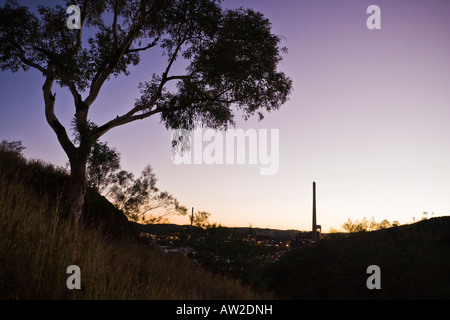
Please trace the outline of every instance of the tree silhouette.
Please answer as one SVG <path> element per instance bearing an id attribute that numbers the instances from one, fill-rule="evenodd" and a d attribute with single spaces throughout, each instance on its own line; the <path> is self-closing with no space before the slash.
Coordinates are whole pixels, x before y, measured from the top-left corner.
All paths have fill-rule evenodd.
<path id="1" fill-rule="evenodd" d="M 21 156 L 23 156 L 22 151 L 26 148 L 22 145 L 22 141 L 11 141 L 11 142 L 5 139 L 0 142 L 0 151 L 15 153 Z"/>
<path id="2" fill-rule="evenodd" d="M 199 211 L 195 213 L 192 218 L 193 225 L 200 227 L 205 228 L 209 225 L 209 218 L 211 214 L 209 212 L 203 211 Z"/>
<path id="3" fill-rule="evenodd" d="M 157 179 L 150 165 L 147 165 L 142 172 L 140 177 L 136 178 L 132 173 L 124 170 L 120 170 L 120 153 L 114 148 L 109 147 L 107 142 L 96 141 L 93 145 L 87 164 L 87 185 L 97 191 L 111 201 L 114 206 L 120 210 L 131 220 L 136 222 L 141 221 L 147 223 L 152 223 L 164 221 L 168 216 L 175 215 L 183 215 L 187 214 L 187 208 L 180 205 L 177 199 L 172 195 L 165 191 L 160 191 L 156 186 Z"/>
<path id="4" fill-rule="evenodd" d="M 369 222 L 365 216 L 361 221 L 357 220 L 353 221 L 349 218 L 342 226 L 345 231 L 351 233 L 371 231 L 375 231 L 389 228 L 399 226 L 400 224 L 397 220 L 392 223 L 385 219 L 380 222 L 381 223 L 376 222 L 374 217 L 371 218 Z"/>
<path id="5" fill-rule="evenodd" d="M 100 193 L 108 187 L 112 183 L 115 178 L 115 173 L 120 167 L 120 153 L 114 148 L 110 148 L 106 142 L 96 141 L 93 145 L 88 159 L 87 168 L 87 185 L 92 188 L 96 189 Z"/>
<path id="6" fill-rule="evenodd" d="M 187 215 L 187 208 L 179 204 L 178 200 L 172 195 L 165 191 L 160 191 L 156 186 L 157 179 L 150 165 L 147 165 L 142 172 L 140 177 L 135 178 L 133 174 L 124 170 L 121 170 L 113 175 L 109 185 L 107 187 L 105 196 L 120 210 L 131 220 L 136 222 L 141 221 L 145 223 L 152 223 L 164 221 L 168 216 L 175 215 Z"/>
<path id="7" fill-rule="evenodd" d="M 39 70 L 44 77 L 43 90 L 46 119 L 69 159 L 71 176 L 70 185 L 65 195 L 63 211 L 77 219 L 81 216 L 85 197 L 86 179 L 86 165 L 93 144 L 112 128 L 157 115 L 161 116 L 161 122 L 168 128 L 191 130 L 194 122 L 200 120 L 207 127 L 218 129 L 233 125 L 236 111 L 240 110 L 246 120 L 254 114 L 263 119 L 263 112 L 277 109 L 288 99 L 293 82 L 283 73 L 276 70 L 285 49 L 279 46 L 280 37 L 271 33 L 271 24 L 261 13 L 248 9 L 227 10 L 221 7 L 219 0 L 129 0 L 80 0 L 80 29 L 70 30 L 67 26 L 68 16 L 65 9 L 72 3 L 67 1 L 66 6 L 38 7 L 39 17 L 13 0 L 8 0 L 0 10 L 0 69 L 14 72 L 31 68 Z M 111 78 L 129 74 L 128 66 L 140 64 L 142 52 L 158 48 L 167 59 L 163 72 L 152 74 L 150 79 L 140 84 L 140 96 L 127 112 L 97 126 L 89 121 L 88 115 L 105 82 Z M 79 144 L 72 141 L 55 113 L 56 96 L 53 92 L 54 83 L 69 90 L 72 96 L 75 113 L 74 123 L 79 135 Z M 187 66 L 183 74 L 172 74 L 175 61 L 183 61 Z M 84 39 L 84 34 L 93 35 Z M 155 66 L 155 71 L 162 66 Z"/>

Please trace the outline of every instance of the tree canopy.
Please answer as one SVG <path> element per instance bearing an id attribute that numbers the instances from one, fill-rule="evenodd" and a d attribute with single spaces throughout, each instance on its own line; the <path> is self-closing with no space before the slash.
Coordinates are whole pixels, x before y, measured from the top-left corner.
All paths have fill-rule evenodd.
<path id="1" fill-rule="evenodd" d="M 66 11 L 73 2 L 64 0 L 65 5 L 57 5 L 53 7 L 39 6 L 36 14 L 13 0 L 8 0 L 0 10 L 0 69 L 15 72 L 32 68 L 40 71 L 44 77 L 43 91 L 46 120 L 55 133 L 70 162 L 71 170 L 71 189 L 65 199 L 72 215 L 81 210 L 86 183 L 86 165 L 93 143 L 113 128 L 158 114 L 166 128 L 192 130 L 196 122 L 201 121 L 206 128 L 223 129 L 235 124 L 235 115 L 239 111 L 245 119 L 255 115 L 261 120 L 265 113 L 277 109 L 286 102 L 292 89 L 292 80 L 276 68 L 287 49 L 279 45 L 282 37 L 272 34 L 270 21 L 259 12 L 249 9 L 223 9 L 219 0 L 81 0 L 76 4 L 80 7 L 79 29 L 69 29 L 67 25 L 68 15 Z M 89 119 L 88 114 L 105 82 L 114 77 L 131 74 L 128 67 L 139 64 L 148 50 L 158 50 L 166 59 L 165 65 L 156 65 L 149 72 L 148 80 L 139 84 L 140 94 L 133 105 L 123 107 L 128 111 L 120 115 L 111 115 L 110 120 L 102 124 L 96 124 Z M 56 96 L 53 92 L 54 83 L 69 90 L 73 99 L 75 113 L 73 124 L 78 133 L 76 142 L 71 139 L 55 113 Z M 174 63 L 185 66 L 184 72 L 174 72 Z"/>
<path id="2" fill-rule="evenodd" d="M 220 8 L 220 1 L 206 0 L 150 1 L 90 0 L 80 1 L 81 15 L 81 30 L 70 30 L 66 24 L 67 16 L 66 7 L 59 5 L 54 8 L 39 6 L 40 19 L 14 0 L 8 0 L 0 12 L 0 53 L 0 68 L 17 72 L 20 68 L 27 71 L 30 67 L 40 70 L 48 80 L 56 80 L 60 86 L 69 88 L 75 103 L 77 125 L 86 124 L 88 111 L 105 81 L 120 74 L 129 75 L 128 66 L 140 64 L 142 53 L 157 46 L 168 60 L 164 72 L 151 74 L 149 80 L 140 84 L 141 95 L 127 113 L 99 126 L 90 129 L 92 135 L 98 138 L 113 127 L 160 113 L 163 122 L 169 128 L 192 128 L 194 119 L 202 120 L 205 125 L 218 128 L 233 124 L 234 116 L 231 105 L 236 105 L 247 118 L 255 113 L 262 119 L 264 110 L 269 111 L 277 108 L 286 101 L 291 89 L 291 80 L 277 70 L 277 65 L 286 49 L 279 46 L 281 37 L 271 34 L 271 24 L 261 13 L 248 9 L 227 10 Z M 186 73 L 179 75 L 170 73 L 175 60 L 187 61 Z M 172 81 L 176 82 L 175 90 L 168 90 L 165 86 Z M 83 35 L 85 28 L 90 36 L 86 39 Z"/>

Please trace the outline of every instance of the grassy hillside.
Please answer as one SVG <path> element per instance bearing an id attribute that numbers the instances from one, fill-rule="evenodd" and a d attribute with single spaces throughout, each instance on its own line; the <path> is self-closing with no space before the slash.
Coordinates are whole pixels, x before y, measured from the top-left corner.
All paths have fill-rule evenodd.
<path id="1" fill-rule="evenodd" d="M 450 299 L 450 217 L 442 217 L 422 221 L 417 223 L 373 232 L 362 232 L 320 241 L 317 246 L 292 250 L 281 258 L 279 262 L 265 269 L 260 285 L 267 289 L 273 289 L 279 296 L 289 299 Z M 365 284 L 370 274 L 365 273 L 369 265 L 378 265 L 381 271 L 381 290 L 369 290 Z"/>
<path id="2" fill-rule="evenodd" d="M 235 280 L 213 275 L 194 265 L 182 255 L 171 255 L 159 253 L 138 242 L 132 237 L 111 237 L 110 231 L 106 237 L 104 232 L 88 226 L 77 226 L 57 216 L 58 196 L 66 178 L 63 171 L 36 161 L 30 162 L 14 154 L 2 152 L 0 156 L 0 299 L 255 299 L 259 297 Z M 81 270 L 81 290 L 69 290 L 66 285 L 66 281 L 69 276 L 65 271 L 69 265 L 78 265 Z M 104 207 L 104 205 L 96 206 L 96 201 L 91 199 L 91 213 Z"/>
<path id="3" fill-rule="evenodd" d="M 86 218 L 80 226 L 58 217 L 57 212 L 61 194 L 68 177 L 64 170 L 38 161 L 28 161 L 12 152 L 0 152 L 0 299 L 234 299 L 280 298 L 285 299 L 450 299 L 450 217 L 435 218 L 408 225 L 378 231 L 339 235 L 321 240 L 317 245 L 291 249 L 276 262 L 262 263 L 258 260 L 251 266 L 245 261 L 235 274 L 253 285 L 258 294 L 240 281 L 223 276 L 194 264 L 183 255 L 160 253 L 148 245 L 138 241 L 135 232 L 121 212 L 93 190 L 89 190 L 86 208 Z M 230 259 L 229 252 L 240 257 L 239 263 L 261 255 L 250 246 L 214 238 L 212 232 L 222 231 L 218 228 L 209 230 L 208 240 L 200 250 L 217 253 L 221 258 Z M 69 290 L 65 284 L 69 275 L 65 272 L 69 265 L 78 265 L 81 270 L 81 290 Z M 369 290 L 365 284 L 369 276 L 366 271 L 371 264 L 381 268 L 381 290 Z"/>

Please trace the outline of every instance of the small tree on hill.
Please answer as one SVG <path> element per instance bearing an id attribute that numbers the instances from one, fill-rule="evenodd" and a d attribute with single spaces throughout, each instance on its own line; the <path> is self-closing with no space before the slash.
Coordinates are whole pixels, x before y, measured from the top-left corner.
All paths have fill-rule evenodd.
<path id="1" fill-rule="evenodd" d="M 178 200 L 172 195 L 165 191 L 160 191 L 156 186 L 157 179 L 150 165 L 143 170 L 140 177 L 135 178 L 133 174 L 124 170 L 120 170 L 120 154 L 116 149 L 109 147 L 106 142 L 95 142 L 88 159 L 87 170 L 87 180 L 88 186 L 95 189 L 109 200 L 131 220 L 137 222 L 153 223 L 165 220 L 168 216 L 175 215 L 186 215 L 187 209 L 179 204 Z"/>
<path id="2" fill-rule="evenodd" d="M 22 144 L 22 142 L 20 141 L 11 141 L 11 142 L 5 139 L 0 142 L 0 151 L 9 152 L 15 153 L 21 156 L 23 156 L 22 152 L 25 148 Z"/>
<path id="3" fill-rule="evenodd" d="M 115 148 L 110 148 L 106 142 L 97 141 L 93 146 L 88 159 L 87 168 L 87 186 L 96 189 L 100 194 L 115 180 L 115 173 L 120 167 L 120 154 Z"/>
<path id="4" fill-rule="evenodd" d="M 209 227 L 209 218 L 211 214 L 209 212 L 203 211 L 199 211 L 195 213 L 192 218 L 192 224 L 199 227 L 206 228 L 208 225 Z"/>
<path id="5" fill-rule="evenodd" d="M 187 215 L 187 208 L 180 205 L 178 201 L 174 196 L 167 192 L 159 190 L 156 186 L 156 177 L 152 170 L 151 166 L 148 165 L 142 172 L 140 177 L 135 178 L 133 174 L 123 170 L 118 172 L 114 177 L 105 195 L 109 200 L 131 220 L 136 222 L 140 221 L 146 223 L 154 223 L 164 221 L 168 216 L 175 215 Z"/>
<path id="6" fill-rule="evenodd" d="M 342 227 L 345 231 L 352 233 L 359 232 L 373 231 L 385 229 L 392 227 L 398 226 L 401 224 L 397 221 L 395 221 L 391 224 L 388 220 L 384 219 L 380 223 L 376 222 L 373 216 L 369 222 L 365 216 L 361 221 L 357 220 L 353 221 L 349 218 L 346 223 L 343 224 Z"/>

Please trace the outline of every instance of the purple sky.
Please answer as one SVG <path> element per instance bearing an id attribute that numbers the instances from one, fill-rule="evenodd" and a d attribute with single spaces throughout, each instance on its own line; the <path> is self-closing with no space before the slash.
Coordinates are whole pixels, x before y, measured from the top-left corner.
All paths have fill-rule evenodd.
<path id="1" fill-rule="evenodd" d="M 290 100 L 279 110 L 267 115 L 263 121 L 238 121 L 237 127 L 245 129 L 279 129 L 280 137 L 279 172 L 272 176 L 261 176 L 257 165 L 174 165 L 171 160 L 170 135 L 157 117 L 115 128 L 102 138 L 122 153 L 122 167 L 138 175 L 145 165 L 151 164 L 159 180 L 158 186 L 176 196 L 184 206 L 211 212 L 210 221 L 230 226 L 246 226 L 309 230 L 311 226 L 312 181 L 317 181 L 318 222 L 326 232 L 331 227 L 338 228 L 348 219 L 374 218 L 378 221 L 385 219 L 408 223 L 426 211 L 437 216 L 450 214 L 450 1 L 380 0 L 305 1 L 299 0 L 224 0 L 226 7 L 249 6 L 264 13 L 272 22 L 274 32 L 285 37 L 283 43 L 289 50 L 280 66 L 293 80 L 294 90 Z M 21 140 L 26 147 L 25 155 L 61 165 L 68 161 L 44 117 L 42 90 L 43 79 L 38 71 L 13 73 L 0 72 L 0 139 Z M 138 96 L 137 84 L 161 69 L 159 53 L 154 52 L 127 76 L 109 81 L 91 109 L 90 118 L 99 125 L 128 110 Z M 71 98 L 66 90 L 57 89 L 56 113 L 67 128 L 74 111 Z M 371 3 L 381 7 L 381 30 L 368 30 L 366 9 Z M 177 223 L 189 223 L 187 218 L 171 220 Z"/>

